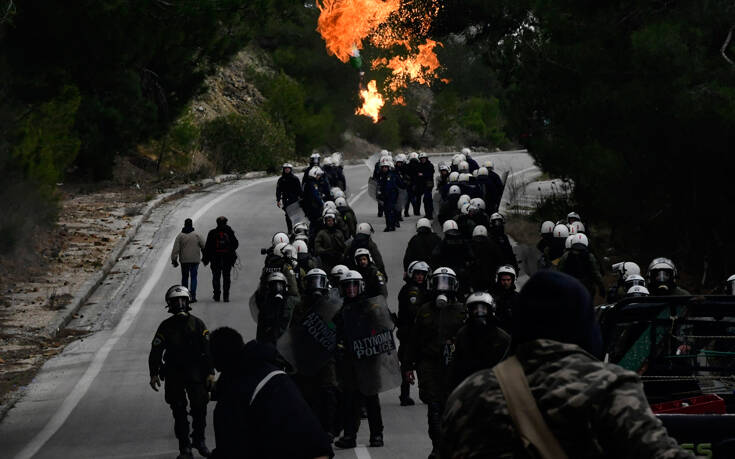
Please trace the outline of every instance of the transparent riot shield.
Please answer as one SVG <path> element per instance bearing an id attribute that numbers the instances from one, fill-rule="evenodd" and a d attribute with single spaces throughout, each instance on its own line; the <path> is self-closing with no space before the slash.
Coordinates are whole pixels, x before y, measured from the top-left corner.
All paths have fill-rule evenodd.
<path id="1" fill-rule="evenodd" d="M 347 339 L 346 350 L 354 360 L 359 390 L 365 395 L 374 395 L 395 388 L 401 384 L 401 376 L 397 350 L 393 334 L 394 325 L 385 298 L 381 295 L 345 305 L 343 311 L 344 326 Z"/>
<path id="2" fill-rule="evenodd" d="M 301 315 L 298 321 L 292 320 L 288 330 L 279 339 L 277 343 L 277 349 L 284 358 L 297 372 L 306 375 L 315 375 L 334 354 L 337 341 L 336 328 L 333 322 L 333 318 L 342 305 L 342 300 L 338 296 L 327 295 L 316 300 L 312 306 Z"/>

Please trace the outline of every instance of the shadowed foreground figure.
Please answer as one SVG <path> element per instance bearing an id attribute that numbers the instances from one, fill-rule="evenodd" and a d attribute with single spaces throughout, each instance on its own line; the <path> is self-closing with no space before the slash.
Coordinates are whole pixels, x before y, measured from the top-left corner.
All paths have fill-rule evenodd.
<path id="1" fill-rule="evenodd" d="M 222 373 L 216 384 L 214 400 L 218 401 L 214 411 L 214 423 L 216 446 L 210 457 L 217 458 L 325 459 L 333 455 L 328 436 L 290 378 L 275 365 L 276 353 L 275 348 L 252 341 L 246 344 L 238 332 L 228 327 L 221 327 L 211 334 L 211 352 L 215 368 Z"/>
<path id="2" fill-rule="evenodd" d="M 604 363 L 598 360 L 602 352 L 601 340 L 587 289 L 577 280 L 558 272 L 540 271 L 530 279 L 521 292 L 517 309 L 514 313 L 512 338 L 516 346 L 515 354 L 526 376 L 532 395 L 550 431 L 570 458 L 622 457 L 629 458 L 690 458 L 694 456 L 679 447 L 651 411 L 638 376 L 616 365 Z M 483 370 L 467 378 L 451 395 L 447 403 L 442 424 L 441 458 L 478 458 L 495 457 L 514 458 L 541 457 L 533 445 L 524 447 L 509 413 L 507 403 L 493 370 Z"/>

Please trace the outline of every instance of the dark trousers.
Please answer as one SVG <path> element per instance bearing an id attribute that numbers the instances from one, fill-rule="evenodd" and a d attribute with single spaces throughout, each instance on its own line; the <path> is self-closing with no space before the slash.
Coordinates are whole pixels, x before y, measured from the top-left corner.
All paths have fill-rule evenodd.
<path id="1" fill-rule="evenodd" d="M 370 433 L 371 436 L 382 435 L 383 429 L 383 424 L 379 396 L 378 394 L 367 396 L 363 395 L 355 388 L 345 387 L 344 406 L 345 419 L 344 432 L 345 437 L 356 437 L 360 425 L 361 417 L 361 410 L 364 403 L 366 409 Z"/>
<path id="2" fill-rule="evenodd" d="M 293 226 L 292 221 L 289 216 L 288 213 L 285 213 L 285 217 L 287 228 L 287 234 L 291 234 L 292 232 Z"/>
<path id="3" fill-rule="evenodd" d="M 188 288 L 191 294 L 191 298 L 192 300 L 196 299 L 197 280 L 198 274 L 198 269 L 199 263 L 181 263 L 182 280 L 181 285 Z M 191 279 L 191 283 L 189 285 L 189 279 Z"/>
<path id="4" fill-rule="evenodd" d="M 434 208 L 433 210 L 433 205 L 432 188 L 424 188 L 416 192 L 415 201 L 416 203 L 414 207 L 415 211 L 415 214 L 419 214 L 418 209 L 420 209 L 421 200 L 423 197 L 424 212 L 425 216 L 430 219 L 433 218 Z"/>
<path id="5" fill-rule="evenodd" d="M 396 199 L 386 200 L 383 210 L 385 214 L 386 227 L 391 229 L 395 229 L 398 221 L 398 214 L 399 210 L 396 209 Z"/>
<path id="6" fill-rule="evenodd" d="M 193 441 L 204 440 L 205 436 L 206 419 L 208 396 L 206 388 L 204 383 L 192 383 L 183 381 L 177 378 L 167 377 L 165 380 L 165 400 L 170 406 L 174 419 L 174 430 L 176 437 L 181 444 L 189 444 L 189 425 L 187 409 L 187 396 L 190 407 L 190 413 L 192 417 L 192 432 L 191 437 Z"/>
<path id="7" fill-rule="evenodd" d="M 222 292 L 224 299 L 229 299 L 229 294 L 231 282 L 231 277 L 230 277 L 232 265 L 230 263 L 223 260 L 212 260 L 211 268 L 213 277 L 212 278 L 214 297 L 218 300 Z M 222 289 L 220 286 L 220 280 L 222 280 Z"/>

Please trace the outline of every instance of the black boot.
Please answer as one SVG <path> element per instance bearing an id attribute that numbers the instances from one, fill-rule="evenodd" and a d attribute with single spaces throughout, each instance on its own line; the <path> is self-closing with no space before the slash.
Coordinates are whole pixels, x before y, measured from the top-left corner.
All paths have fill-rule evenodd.
<path id="1" fill-rule="evenodd" d="M 383 447 L 384 445 L 383 435 L 381 434 L 374 434 L 376 435 L 371 434 L 370 436 L 369 445 L 371 447 Z"/>
<path id="2" fill-rule="evenodd" d="M 215 292 L 213 295 L 213 299 L 215 302 L 219 302 L 220 300 L 220 296 L 219 292 Z"/>
<path id="3" fill-rule="evenodd" d="M 407 384 L 401 384 L 401 392 L 399 398 L 400 402 L 400 406 L 411 406 L 415 405 L 415 401 L 410 397 L 410 385 L 406 383 Z"/>
<path id="4" fill-rule="evenodd" d="M 192 451 L 191 446 L 188 440 L 183 441 L 179 439 L 179 449 L 180 453 L 177 457 L 177 459 L 193 459 L 193 455 Z"/>
<path id="5" fill-rule="evenodd" d="M 356 438 L 352 436 L 343 436 L 334 442 L 334 446 L 341 449 L 350 449 L 356 447 Z"/>
<path id="6" fill-rule="evenodd" d="M 211 453 L 206 444 L 204 439 L 199 439 L 201 440 L 194 440 L 193 443 L 193 447 L 198 451 L 201 456 L 206 457 L 210 457 Z"/>

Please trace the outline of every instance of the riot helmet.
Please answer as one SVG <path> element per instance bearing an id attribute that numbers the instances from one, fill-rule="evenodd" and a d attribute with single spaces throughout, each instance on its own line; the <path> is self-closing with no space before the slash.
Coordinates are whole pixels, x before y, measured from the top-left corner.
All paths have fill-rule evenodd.
<path id="1" fill-rule="evenodd" d="M 372 226 L 368 223 L 362 222 L 364 223 L 359 223 L 357 226 L 356 233 L 359 234 L 370 235 L 375 232 L 374 231 Z"/>
<path id="2" fill-rule="evenodd" d="M 349 270 L 341 277 L 340 284 L 340 293 L 345 298 L 356 298 L 364 292 L 364 281 L 362 275 L 358 272 L 353 270 Z"/>
<path id="3" fill-rule="evenodd" d="M 496 306 L 494 299 L 489 293 L 483 292 L 475 292 L 468 296 L 465 305 L 470 321 L 485 325 L 489 318 L 494 314 Z"/>
<path id="4" fill-rule="evenodd" d="M 309 270 L 304 279 L 304 287 L 307 293 L 312 294 L 325 292 L 329 287 L 327 276 L 326 272 L 317 268 Z"/>
<path id="5" fill-rule="evenodd" d="M 459 172 L 455 171 L 453 171 L 449 174 L 448 178 L 448 182 L 452 183 L 454 182 L 458 182 L 459 180 Z"/>
<path id="6" fill-rule="evenodd" d="M 354 258 L 354 262 L 357 267 L 364 267 L 368 265 L 372 262 L 372 258 L 369 250 L 365 248 L 360 248 L 355 251 Z M 368 261 L 364 263 L 366 259 Z"/>
<path id="7" fill-rule="evenodd" d="M 505 219 L 502 214 L 495 212 L 497 213 L 493 213 L 490 217 L 490 224 L 491 228 L 498 228 L 503 227 L 504 223 L 505 223 Z"/>
<path id="8" fill-rule="evenodd" d="M 671 292 L 676 286 L 678 272 L 673 262 L 667 258 L 655 258 L 649 265 L 647 272 L 648 285 L 654 290 L 658 292 Z"/>
<path id="9" fill-rule="evenodd" d="M 488 233 L 487 228 L 483 225 L 476 225 L 474 229 L 473 228 L 472 237 L 475 238 L 486 238 L 488 237 Z"/>
<path id="10" fill-rule="evenodd" d="M 584 234 L 586 233 L 586 229 L 584 225 L 581 221 L 575 221 L 569 224 L 570 235 L 571 234 Z"/>
<path id="11" fill-rule="evenodd" d="M 458 281 L 455 273 L 451 268 L 445 267 L 440 267 L 433 272 L 430 279 L 430 289 L 435 292 L 449 294 L 458 291 Z"/>
<path id="12" fill-rule="evenodd" d="M 431 232 L 431 223 L 429 219 L 422 217 L 417 221 L 416 225 L 416 229 L 417 233 L 420 232 Z"/>
<path id="13" fill-rule="evenodd" d="M 279 233 L 274 234 L 272 238 L 272 247 L 276 247 L 278 244 L 283 243 L 288 243 L 290 242 L 288 237 L 285 233 L 281 232 L 277 232 Z"/>
<path id="14" fill-rule="evenodd" d="M 562 224 L 556 224 L 553 230 L 553 234 L 554 238 L 562 238 L 566 239 L 569 235 L 569 229 L 566 225 Z"/>
<path id="15" fill-rule="evenodd" d="M 641 286 L 645 287 L 646 285 L 645 279 L 641 275 L 637 274 L 629 274 L 625 279 L 624 284 L 624 288 L 627 292 L 631 287 L 637 286 Z"/>
<path id="16" fill-rule="evenodd" d="M 735 295 L 735 275 L 731 275 L 726 281 L 725 286 L 725 293 L 728 295 Z"/>
<path id="17" fill-rule="evenodd" d="M 650 293 L 648 289 L 644 286 L 638 285 L 630 287 L 627 291 L 626 294 L 627 297 L 646 297 L 650 295 Z"/>
<path id="18" fill-rule="evenodd" d="M 282 272 L 273 272 L 268 276 L 267 281 L 267 289 L 270 295 L 280 299 L 284 299 L 288 289 L 288 285 L 286 277 Z"/>
<path id="19" fill-rule="evenodd" d="M 495 279 L 496 285 L 504 289 L 515 289 L 515 283 L 517 276 L 516 270 L 510 265 L 502 265 L 497 269 Z"/>
<path id="20" fill-rule="evenodd" d="M 541 226 L 541 228 L 540 232 L 542 235 L 547 234 L 552 234 L 554 230 L 555 225 L 554 222 L 550 221 L 544 221 Z"/>
<path id="21" fill-rule="evenodd" d="M 581 221 L 581 219 L 580 215 L 576 212 L 569 212 L 567 216 L 567 223 L 570 224 L 574 223 L 576 221 Z"/>
<path id="22" fill-rule="evenodd" d="M 165 295 L 165 299 L 168 311 L 172 314 L 178 314 L 185 315 L 191 310 L 190 303 L 190 292 L 186 287 L 179 285 L 174 285 L 168 289 Z"/>
<path id="23" fill-rule="evenodd" d="M 407 271 L 407 274 L 410 279 L 419 284 L 423 284 L 427 277 L 430 270 L 429 266 L 426 262 L 420 261 L 414 261 L 409 264 Z"/>
<path id="24" fill-rule="evenodd" d="M 329 280 L 332 287 L 339 288 L 339 283 L 343 275 L 349 271 L 348 267 L 344 265 L 335 265 L 331 270 L 329 276 Z"/>

